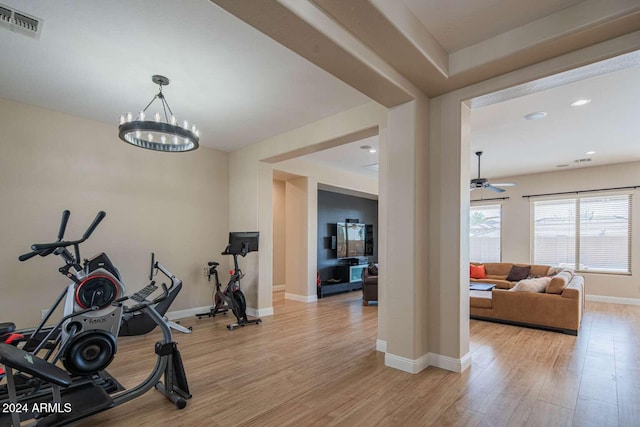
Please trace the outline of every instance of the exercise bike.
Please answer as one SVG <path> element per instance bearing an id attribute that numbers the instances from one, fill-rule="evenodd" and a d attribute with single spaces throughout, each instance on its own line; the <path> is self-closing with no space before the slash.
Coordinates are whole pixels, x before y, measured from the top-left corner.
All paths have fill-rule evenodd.
<path id="1" fill-rule="evenodd" d="M 262 322 L 260 318 L 253 319 L 249 319 L 246 313 L 246 299 L 240 287 L 240 281 L 244 276 L 238 264 L 238 255 L 245 257 L 249 252 L 258 251 L 259 232 L 231 232 L 229 235 L 229 243 L 221 255 L 232 255 L 234 260 L 234 268 L 230 273 L 231 275 L 226 286 L 223 291 L 220 283 L 216 267 L 220 264 L 216 262 L 208 262 L 208 269 L 205 270 L 210 282 L 212 274 L 215 278 L 214 304 L 207 313 L 201 313 L 196 315 L 199 319 L 205 316 L 212 317 L 219 313 L 226 313 L 230 308 L 236 318 L 237 322 L 226 326 L 230 330 L 251 324 L 258 324 Z"/>
<path id="2" fill-rule="evenodd" d="M 213 299 L 214 305 L 211 306 L 209 312 L 196 314 L 196 318 L 200 319 L 203 317 L 214 317 L 218 314 L 225 314 L 228 312 L 229 308 L 227 301 L 222 290 L 222 286 L 219 279 L 217 268 L 220 263 L 213 261 L 207 263 L 207 267 L 205 267 L 205 275 L 210 283 L 212 275 L 215 280 L 215 287 L 213 295 Z"/>
<path id="3" fill-rule="evenodd" d="M 80 263 L 79 245 L 87 239 L 106 215 L 103 211 L 98 214 L 81 239 L 73 241 L 62 240 L 70 212 L 64 211 L 57 242 L 32 245 L 32 252 L 18 257 L 23 262 L 37 255 L 44 256 L 54 254 L 62 257 L 66 264 L 58 270 L 72 281 L 52 306 L 49 313 L 36 329 L 26 334 L 27 338 L 16 343 L 0 343 L 0 362 L 6 372 L 7 385 L 0 387 L 0 403 L 13 410 L 0 412 L 0 426 L 21 426 L 23 421 L 31 421 L 31 425 L 62 426 L 137 398 L 154 387 L 180 409 L 186 407 L 186 400 L 191 398 L 180 354 L 172 338 L 170 326 L 155 309 L 169 294 L 169 289 L 163 282 L 161 295 L 153 299 L 148 299 L 158 288 L 154 281 L 128 298 L 118 271 L 104 253 Z M 156 363 L 148 377 L 138 385 L 127 390 L 105 370 L 114 358 L 117 348 L 117 337 L 124 314 L 142 312 L 155 322 L 162 331 L 163 338 L 155 344 Z M 151 266 L 171 280 L 171 288 L 179 288 L 182 282 L 157 261 Z M 65 300 L 63 317 L 52 327 L 44 327 L 50 315 Z M 135 303 L 134 307 L 126 307 L 123 303 L 131 298 Z M 75 255 L 67 250 L 73 245 Z M 63 370 L 56 362 L 62 362 Z"/>

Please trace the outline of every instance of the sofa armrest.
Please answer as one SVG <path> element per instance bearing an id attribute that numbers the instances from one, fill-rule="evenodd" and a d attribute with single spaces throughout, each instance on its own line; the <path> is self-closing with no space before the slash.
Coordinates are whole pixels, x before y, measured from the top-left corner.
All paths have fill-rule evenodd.
<path id="1" fill-rule="evenodd" d="M 572 279 L 564 290 L 562 291 L 561 296 L 564 298 L 581 299 L 584 292 L 584 278 L 581 276 L 574 275 Z"/>

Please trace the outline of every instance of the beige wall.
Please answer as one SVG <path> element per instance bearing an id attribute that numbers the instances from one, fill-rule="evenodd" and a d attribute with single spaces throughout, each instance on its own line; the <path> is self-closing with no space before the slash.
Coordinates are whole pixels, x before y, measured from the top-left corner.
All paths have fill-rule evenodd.
<path id="1" fill-rule="evenodd" d="M 530 223 L 530 200 L 521 196 L 526 195 L 619 187 L 640 185 L 640 162 L 634 162 L 597 167 L 582 168 L 539 174 L 508 177 L 498 179 L 518 183 L 515 187 L 508 188 L 504 195 L 510 198 L 502 202 L 502 259 L 506 262 L 518 262 L 527 263 L 531 261 Z M 619 275 L 584 273 L 586 293 L 591 295 L 640 299 L 640 283 L 638 276 L 640 269 L 640 240 L 635 236 L 632 240 L 632 275 Z M 640 208 L 637 197 L 640 193 L 637 189 L 634 193 L 633 226 L 640 224 Z M 638 228 L 634 227 L 634 232 L 638 232 Z"/>
<path id="2" fill-rule="evenodd" d="M 18 255 L 29 251 L 30 243 L 54 241 L 62 211 L 69 208 L 71 215 L 66 238 L 78 238 L 100 209 L 108 214 L 89 241 L 81 246 L 82 256 L 89 257 L 100 251 L 105 251 L 120 270 L 129 294 L 147 285 L 150 252 L 155 251 L 158 260 L 184 281 L 184 288 L 171 308 L 172 311 L 211 305 L 211 286 L 202 273 L 208 260 L 222 261 L 220 254 L 228 240 L 228 154 L 202 147 L 191 153 L 158 153 L 133 147 L 120 141 L 117 136 L 117 124 L 110 125 L 15 102 L 0 99 L 0 193 L 2 200 L 0 207 L 0 270 L 2 274 L 0 289 L 1 320 L 16 322 L 22 328 L 39 322 L 41 309 L 47 309 L 68 281 L 57 272 L 62 260 L 52 255 L 46 258 L 37 257 L 22 263 L 17 260 Z"/>
<path id="3" fill-rule="evenodd" d="M 286 267 L 285 256 L 286 252 L 285 235 L 286 225 L 285 204 L 285 181 L 273 179 L 273 273 L 272 286 L 285 285 L 286 281 L 285 276 Z"/>
<path id="4" fill-rule="evenodd" d="M 308 274 L 310 267 L 308 264 L 306 255 L 308 251 L 309 243 L 307 237 L 308 207 L 307 198 L 308 200 L 309 185 L 307 177 L 288 179 L 285 184 L 286 190 L 286 202 L 285 213 L 287 220 L 287 226 L 285 232 L 286 252 L 285 256 L 286 260 L 286 293 L 296 295 L 308 295 Z"/>

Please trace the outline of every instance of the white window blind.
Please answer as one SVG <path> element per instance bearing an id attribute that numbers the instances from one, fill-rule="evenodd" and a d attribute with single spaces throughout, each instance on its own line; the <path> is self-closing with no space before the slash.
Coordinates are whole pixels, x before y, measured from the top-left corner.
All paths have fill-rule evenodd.
<path id="1" fill-rule="evenodd" d="M 533 263 L 570 267 L 579 271 L 592 272 L 631 273 L 631 222 L 632 198 L 630 194 L 622 195 L 588 196 L 554 200 L 531 201 L 531 235 Z"/>
<path id="2" fill-rule="evenodd" d="M 501 205 L 470 206 L 470 261 L 475 262 L 501 262 Z"/>

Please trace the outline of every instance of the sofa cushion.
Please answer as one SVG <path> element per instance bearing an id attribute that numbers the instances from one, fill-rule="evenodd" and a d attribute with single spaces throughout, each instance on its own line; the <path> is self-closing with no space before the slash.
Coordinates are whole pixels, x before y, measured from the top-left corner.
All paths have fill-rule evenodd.
<path id="1" fill-rule="evenodd" d="M 491 275 L 494 276 L 503 276 L 504 279 L 509 273 L 513 265 L 512 263 L 484 263 L 487 276 Z"/>
<path id="2" fill-rule="evenodd" d="M 492 292 L 484 291 L 478 291 L 470 290 L 470 307 L 485 308 L 490 309 L 492 306 Z"/>
<path id="3" fill-rule="evenodd" d="M 529 276 L 531 269 L 531 265 L 523 266 L 513 265 L 506 279 L 509 281 L 513 281 L 517 282 L 525 279 Z"/>
<path id="4" fill-rule="evenodd" d="M 511 290 L 515 292 L 531 292 L 544 293 L 551 279 L 550 277 L 542 277 L 540 278 L 525 279 L 518 282 Z"/>
<path id="5" fill-rule="evenodd" d="M 546 288 L 546 293 L 555 294 L 561 294 L 567 286 L 573 277 L 573 273 L 570 269 L 565 269 L 559 273 L 554 276 L 550 281 Z"/>
<path id="6" fill-rule="evenodd" d="M 483 265 L 477 265 L 471 264 L 470 267 L 470 278 L 477 279 L 486 279 L 486 275 L 485 266 Z"/>
<path id="7" fill-rule="evenodd" d="M 531 269 L 529 275 L 529 276 L 534 278 L 538 277 L 542 277 L 549 276 L 548 272 L 549 270 L 549 266 L 547 265 L 531 265 Z"/>

